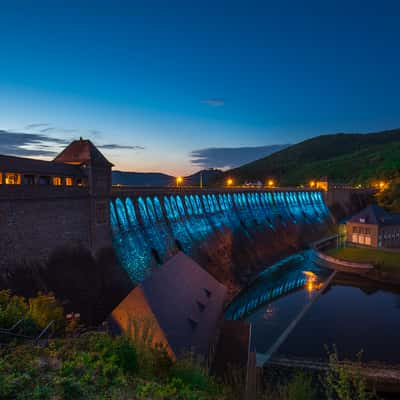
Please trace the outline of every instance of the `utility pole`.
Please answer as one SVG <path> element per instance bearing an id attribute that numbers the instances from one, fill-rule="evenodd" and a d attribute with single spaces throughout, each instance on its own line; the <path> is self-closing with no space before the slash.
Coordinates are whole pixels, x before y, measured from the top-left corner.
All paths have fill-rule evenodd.
<path id="1" fill-rule="evenodd" d="M 202 190 L 203 186 L 203 176 L 201 171 L 200 173 L 200 187 Z"/>

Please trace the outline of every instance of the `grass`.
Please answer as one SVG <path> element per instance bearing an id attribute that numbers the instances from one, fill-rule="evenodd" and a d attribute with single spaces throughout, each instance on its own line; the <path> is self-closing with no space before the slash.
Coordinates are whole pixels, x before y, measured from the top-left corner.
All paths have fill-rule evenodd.
<path id="1" fill-rule="evenodd" d="M 384 271 L 391 272 L 400 271 L 400 252 L 391 252 L 378 249 L 345 247 L 347 248 L 337 248 L 326 251 L 326 254 L 339 259 L 353 262 L 370 263 Z"/>
<path id="2" fill-rule="evenodd" d="M 137 329 L 137 334 L 128 337 L 120 336 L 114 337 L 105 332 L 88 332 L 78 334 L 79 326 L 73 326 L 65 321 L 62 307 L 53 294 L 44 294 L 28 299 L 13 295 L 9 290 L 0 291 L 0 327 L 7 328 L 23 317 L 29 324 L 21 324 L 21 334 L 30 334 L 32 329 L 38 330 L 50 320 L 57 320 L 57 328 L 54 338 L 37 346 L 31 341 L 12 339 L 0 346 L 0 400 L 190 400 L 241 400 L 245 391 L 244 371 L 227 366 L 227 378 L 221 381 L 212 375 L 206 366 L 191 353 L 181 357 L 177 361 L 171 360 L 164 346 L 153 344 L 147 329 Z M 320 385 L 317 389 L 312 377 L 304 373 L 298 372 L 282 381 L 273 381 L 268 385 L 262 386 L 253 400 L 302 400 L 331 399 L 333 393 L 338 400 L 369 400 L 373 397 L 365 397 L 364 382 L 361 378 L 355 380 L 344 370 L 336 374 L 336 366 L 333 362 L 330 375 L 325 376 L 321 375 L 321 382 L 326 382 L 326 389 Z M 0 333 L 0 341 L 5 340 Z M 325 390 L 327 396 L 322 395 Z"/>

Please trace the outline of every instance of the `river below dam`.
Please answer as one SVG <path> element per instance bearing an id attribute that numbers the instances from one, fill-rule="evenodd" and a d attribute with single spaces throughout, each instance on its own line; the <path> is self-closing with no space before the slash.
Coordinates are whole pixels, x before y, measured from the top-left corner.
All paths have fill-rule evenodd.
<path id="1" fill-rule="evenodd" d="M 325 359 L 327 355 L 327 346 L 331 349 L 335 344 L 341 358 L 355 359 L 356 353 L 363 351 L 362 360 L 367 361 L 376 361 L 396 364 L 400 363 L 399 333 L 400 329 L 400 288 L 370 280 L 356 275 L 339 272 L 332 277 L 332 271 L 317 266 L 313 261 L 313 251 L 305 251 L 286 258 L 268 268 L 257 277 L 250 286 L 234 299 L 226 311 L 226 318 L 231 319 L 244 319 L 252 324 L 252 346 L 259 356 L 271 355 L 271 348 L 274 356 L 314 359 Z M 273 348 L 279 340 L 283 340 L 279 347 Z M 330 284 L 324 285 L 330 277 Z M 292 328 L 288 334 L 288 328 L 291 324 Z"/>

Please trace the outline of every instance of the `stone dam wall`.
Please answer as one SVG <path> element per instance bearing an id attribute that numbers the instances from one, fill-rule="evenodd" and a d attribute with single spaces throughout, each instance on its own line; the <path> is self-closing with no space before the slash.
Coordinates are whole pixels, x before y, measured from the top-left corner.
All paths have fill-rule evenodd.
<path id="1" fill-rule="evenodd" d="M 127 294 L 132 287 L 179 250 L 183 250 L 197 261 L 221 282 L 227 285 L 232 296 L 245 286 L 256 272 L 280 258 L 304 248 L 308 243 L 321 237 L 331 225 L 330 214 L 321 192 L 294 190 L 232 190 L 138 189 L 132 190 L 114 189 L 110 197 L 93 196 L 87 188 L 15 187 L 0 187 L 0 288 L 9 288 L 18 293 L 29 295 L 42 291 L 53 291 L 64 301 L 67 310 L 81 313 L 87 322 L 99 322 Z"/>

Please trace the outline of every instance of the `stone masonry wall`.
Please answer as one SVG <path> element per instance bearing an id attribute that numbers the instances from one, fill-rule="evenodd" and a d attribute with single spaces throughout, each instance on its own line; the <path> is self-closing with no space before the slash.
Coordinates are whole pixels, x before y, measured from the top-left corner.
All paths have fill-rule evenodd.
<path id="1" fill-rule="evenodd" d="M 11 268 L 15 265 L 45 261 L 54 249 L 71 244 L 82 245 L 90 249 L 90 229 L 91 223 L 90 198 L 82 193 L 79 197 L 75 196 L 33 198 L 29 196 L 24 199 L 19 196 L 13 199 L 8 199 L 0 194 L 0 268 Z"/>

